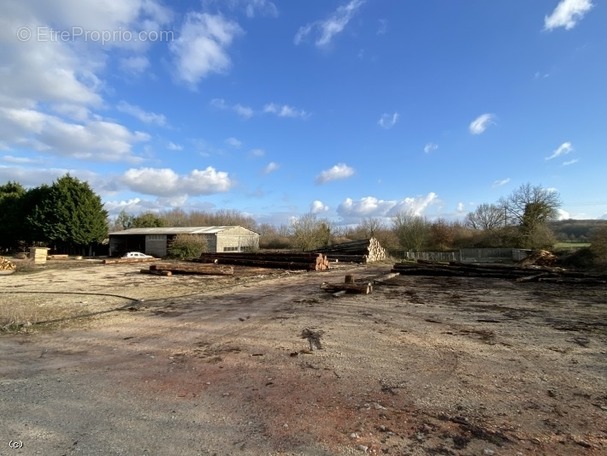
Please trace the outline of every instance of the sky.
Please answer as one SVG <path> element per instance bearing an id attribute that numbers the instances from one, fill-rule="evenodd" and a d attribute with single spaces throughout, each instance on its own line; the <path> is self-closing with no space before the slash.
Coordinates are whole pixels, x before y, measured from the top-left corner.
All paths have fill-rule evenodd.
<path id="1" fill-rule="evenodd" d="M 388 221 L 397 213 L 405 212 L 433 219 L 461 220 L 481 203 L 494 203 L 527 183 L 560 192 L 562 218 L 607 218 L 607 3 L 596 0 L 305 0 L 52 0 L 3 0 L 0 4 L 0 184 L 15 180 L 27 187 L 49 184 L 66 173 L 89 183 L 113 217 L 123 210 L 133 214 L 171 210 L 198 211 L 234 210 L 254 218 L 258 223 L 285 224 L 309 212 L 339 225 L 356 224 L 367 217 Z"/>

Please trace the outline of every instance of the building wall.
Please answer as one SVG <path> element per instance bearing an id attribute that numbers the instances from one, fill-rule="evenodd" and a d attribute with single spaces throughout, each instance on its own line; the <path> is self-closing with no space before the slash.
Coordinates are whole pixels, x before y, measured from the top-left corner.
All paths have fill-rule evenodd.
<path id="1" fill-rule="evenodd" d="M 214 252 L 238 252 L 254 250 L 259 248 L 259 235 L 252 231 L 242 227 L 231 227 L 217 234 L 215 248 Z"/>
<path id="2" fill-rule="evenodd" d="M 155 235 L 146 235 L 145 248 L 145 253 L 157 257 L 163 257 L 167 255 L 167 235 L 153 234 Z"/>
<path id="3" fill-rule="evenodd" d="M 237 252 L 254 250 L 259 247 L 259 236 L 255 234 L 256 235 L 224 235 L 220 233 L 217 238 L 216 252 L 227 252 L 232 251 Z"/>

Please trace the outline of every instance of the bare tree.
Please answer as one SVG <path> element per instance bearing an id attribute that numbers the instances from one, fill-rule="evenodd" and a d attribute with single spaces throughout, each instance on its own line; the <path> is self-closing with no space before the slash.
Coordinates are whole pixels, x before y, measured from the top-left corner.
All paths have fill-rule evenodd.
<path id="1" fill-rule="evenodd" d="M 529 227 L 541 223 L 547 222 L 556 218 L 558 214 L 558 209 L 561 205 L 560 197 L 558 192 L 538 186 L 533 186 L 528 183 L 522 185 L 507 197 L 500 200 L 500 204 L 511 223 L 516 225 Z"/>
<path id="2" fill-rule="evenodd" d="M 393 227 L 400 244 L 404 249 L 418 251 L 422 249 L 426 243 L 430 232 L 428 223 L 424 217 L 414 215 L 409 212 L 398 212 L 393 218 Z"/>
<path id="3" fill-rule="evenodd" d="M 323 219 L 318 219 L 315 214 L 309 213 L 302 216 L 293 222 L 292 231 L 293 241 L 293 245 L 297 248 L 304 250 L 311 250 L 329 245 L 331 234 L 331 228 L 329 222 Z"/>
<path id="4" fill-rule="evenodd" d="M 475 211 L 467 214 L 465 222 L 467 226 L 477 230 L 490 230 L 505 226 L 506 212 L 505 208 L 492 204 L 483 203 L 478 206 Z"/>
<path id="5" fill-rule="evenodd" d="M 501 200 L 501 204 L 505 211 L 511 223 L 518 226 L 519 235 L 517 243 L 519 247 L 530 248 L 548 248 L 555 242 L 554 237 L 547 223 L 552 220 L 556 219 L 561 202 L 559 194 L 555 191 L 527 183 L 521 186 L 506 198 Z"/>
<path id="6" fill-rule="evenodd" d="M 360 222 L 359 227 L 364 234 L 366 238 L 376 237 L 378 233 L 384 229 L 384 224 L 381 219 L 377 218 L 365 218 Z"/>

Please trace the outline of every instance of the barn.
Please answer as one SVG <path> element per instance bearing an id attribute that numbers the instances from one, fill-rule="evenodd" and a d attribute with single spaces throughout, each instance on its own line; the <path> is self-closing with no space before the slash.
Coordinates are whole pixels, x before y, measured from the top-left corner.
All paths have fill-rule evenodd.
<path id="1" fill-rule="evenodd" d="M 240 226 L 208 226 L 204 227 L 172 227 L 150 228 L 133 228 L 109 233 L 109 256 L 120 256 L 129 251 L 138 251 L 158 257 L 163 257 L 167 255 L 168 248 L 175 237 L 180 234 L 197 235 L 207 240 L 208 252 L 237 252 L 254 250 L 259 247 L 259 234 Z"/>

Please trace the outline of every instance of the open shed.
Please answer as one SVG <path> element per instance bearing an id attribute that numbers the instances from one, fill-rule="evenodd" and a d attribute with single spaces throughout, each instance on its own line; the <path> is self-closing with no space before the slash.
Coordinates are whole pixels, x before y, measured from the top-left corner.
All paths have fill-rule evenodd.
<path id="1" fill-rule="evenodd" d="M 109 233 L 109 256 L 120 256 L 129 251 L 138 251 L 158 257 L 166 256 L 171 242 L 180 234 L 196 235 L 205 239 L 208 246 L 208 252 L 236 252 L 256 250 L 259 246 L 259 234 L 240 226 L 208 226 L 204 227 L 172 227 L 150 228 L 133 228 Z"/>

